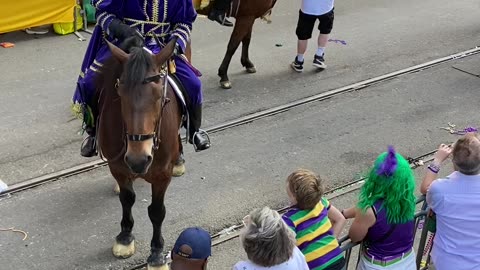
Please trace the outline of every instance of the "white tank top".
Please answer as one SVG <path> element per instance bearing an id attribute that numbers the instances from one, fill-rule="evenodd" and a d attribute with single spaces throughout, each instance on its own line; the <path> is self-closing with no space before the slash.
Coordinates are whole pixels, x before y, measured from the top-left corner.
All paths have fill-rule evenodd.
<path id="1" fill-rule="evenodd" d="M 306 260 L 304 256 L 300 250 L 296 246 L 293 251 L 292 257 L 288 261 L 281 264 L 269 267 L 265 267 L 259 266 L 249 261 L 243 261 L 239 262 L 233 266 L 233 270 L 309 270 Z"/>
<path id="2" fill-rule="evenodd" d="M 303 13 L 311 15 L 321 15 L 325 14 L 329 12 L 333 9 L 334 5 L 334 0 L 302 0 L 302 5 L 301 9 Z"/>

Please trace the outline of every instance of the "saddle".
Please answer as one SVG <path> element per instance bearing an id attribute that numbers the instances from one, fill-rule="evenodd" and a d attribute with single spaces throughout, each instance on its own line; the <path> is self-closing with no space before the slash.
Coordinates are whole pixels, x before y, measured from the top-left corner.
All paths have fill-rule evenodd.
<path id="1" fill-rule="evenodd" d="M 177 100 L 181 105 L 182 111 L 181 110 L 182 118 L 182 122 L 180 128 L 183 127 L 186 129 L 187 142 L 190 133 L 189 132 L 190 125 L 189 124 L 190 118 L 189 120 L 188 105 L 190 102 L 189 97 L 186 91 L 186 89 L 178 78 L 175 74 L 176 73 L 170 73 L 167 77 L 168 83 L 172 88 Z"/>
<path id="2" fill-rule="evenodd" d="M 206 15 L 209 7 L 215 0 L 193 0 L 194 7 L 196 11 L 200 14 Z M 230 5 L 226 13 L 227 18 L 228 17 L 235 17 L 238 13 L 240 8 L 241 0 L 233 0 Z M 260 18 L 268 24 L 272 22 L 271 18 L 272 12 L 272 10 L 275 5 L 277 1 L 278 0 L 274 0 L 273 5 L 270 9 L 265 12 Z"/>

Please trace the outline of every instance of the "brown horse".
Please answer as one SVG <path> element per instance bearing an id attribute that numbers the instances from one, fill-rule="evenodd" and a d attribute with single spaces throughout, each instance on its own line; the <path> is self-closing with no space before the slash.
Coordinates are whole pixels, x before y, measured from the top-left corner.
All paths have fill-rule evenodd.
<path id="1" fill-rule="evenodd" d="M 247 73 L 255 73 L 256 71 L 255 67 L 249 58 L 249 49 L 254 21 L 258 18 L 262 17 L 271 11 L 277 0 L 232 0 L 232 6 L 231 16 L 236 19 L 233 31 L 228 44 L 227 50 L 218 72 L 221 87 L 225 89 L 230 89 L 232 86 L 227 74 L 229 65 L 233 56 L 241 42 L 242 46 L 241 65 L 246 68 Z M 211 4 L 206 7 L 197 11 L 199 14 L 208 15 L 212 4 Z M 187 56 L 188 58 L 191 50 L 187 47 Z"/>
<path id="2" fill-rule="evenodd" d="M 164 203 L 165 193 L 170 182 L 175 162 L 178 158 L 181 150 L 181 143 L 179 135 L 179 129 L 181 125 L 182 110 L 170 85 L 165 83 L 166 79 L 164 65 L 174 52 L 175 38 L 163 48 L 160 53 L 154 55 L 139 47 L 131 48 L 129 54 L 112 44 L 108 44 L 113 57 L 105 64 L 99 77 L 97 96 L 99 103 L 99 119 L 98 136 L 99 152 L 107 159 L 110 171 L 120 187 L 120 200 L 123 212 L 121 223 L 121 232 L 117 235 L 113 248 L 113 254 L 117 257 L 126 258 L 134 254 L 135 250 L 134 238 L 132 232 L 134 222 L 131 211 L 136 198 L 132 182 L 137 178 L 142 178 L 151 184 L 152 201 L 148 209 L 148 214 L 153 226 L 153 236 L 151 240 L 151 253 L 147 260 L 149 269 L 168 269 L 163 254 L 164 241 L 161 230 L 166 211 Z"/>

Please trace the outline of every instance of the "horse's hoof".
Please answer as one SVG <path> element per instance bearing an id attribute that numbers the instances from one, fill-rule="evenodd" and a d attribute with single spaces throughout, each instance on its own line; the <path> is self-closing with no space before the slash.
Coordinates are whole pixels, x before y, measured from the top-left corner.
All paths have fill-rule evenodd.
<path id="1" fill-rule="evenodd" d="M 147 270 L 168 270 L 170 269 L 168 265 L 166 264 L 159 266 L 155 266 L 147 265 Z"/>
<path id="2" fill-rule="evenodd" d="M 120 188 L 118 184 L 119 183 L 115 183 L 113 190 L 116 195 L 119 195 L 120 193 Z"/>
<path id="3" fill-rule="evenodd" d="M 118 258 L 123 258 L 123 259 L 131 257 L 135 252 L 135 243 L 134 239 L 130 244 L 126 246 L 121 244 L 116 241 L 115 242 L 112 249 L 113 253 L 114 256 Z"/>
<path id="4" fill-rule="evenodd" d="M 254 67 L 247 67 L 246 70 L 246 72 L 251 74 L 256 73 L 256 68 Z"/>
<path id="5" fill-rule="evenodd" d="M 168 270 L 170 269 L 168 265 L 166 264 L 159 266 L 153 266 L 147 265 L 147 270 Z"/>
<path id="6" fill-rule="evenodd" d="M 232 87 L 232 85 L 230 81 L 222 81 L 221 80 L 220 85 L 223 89 L 231 89 Z"/>
<path id="7" fill-rule="evenodd" d="M 177 177 L 178 177 L 182 176 L 185 172 L 185 165 L 183 164 L 179 165 L 177 165 L 173 167 L 173 169 L 172 176 Z"/>

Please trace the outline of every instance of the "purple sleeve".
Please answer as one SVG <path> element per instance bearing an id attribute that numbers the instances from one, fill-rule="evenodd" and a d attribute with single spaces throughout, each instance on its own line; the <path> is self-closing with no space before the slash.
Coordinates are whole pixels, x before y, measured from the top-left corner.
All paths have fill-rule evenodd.
<path id="1" fill-rule="evenodd" d="M 122 9 L 124 2 L 123 0 L 93 0 L 93 4 L 96 9 L 96 19 L 97 23 L 107 35 L 111 36 L 109 29 L 110 22 L 116 18 L 122 17 Z"/>
<path id="2" fill-rule="evenodd" d="M 188 41 L 189 43 L 193 23 L 197 17 L 197 13 L 193 6 L 193 0 L 181 0 L 176 11 L 172 15 L 171 23 L 173 26 L 173 31 L 170 38 L 177 37 L 177 44 L 181 50 L 181 54 L 185 52 Z"/>

